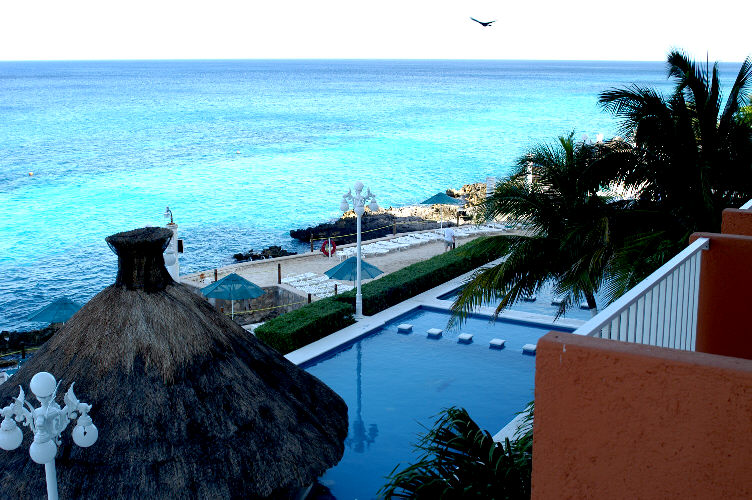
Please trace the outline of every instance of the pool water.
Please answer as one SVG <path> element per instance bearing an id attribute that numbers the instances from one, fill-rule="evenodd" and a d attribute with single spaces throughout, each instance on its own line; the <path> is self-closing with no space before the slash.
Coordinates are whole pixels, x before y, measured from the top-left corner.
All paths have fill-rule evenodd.
<path id="1" fill-rule="evenodd" d="M 464 407 L 480 426 L 494 435 L 533 399 L 535 357 L 521 352 L 523 344 L 534 343 L 552 328 L 501 319 L 491 324 L 487 317 L 471 316 L 459 332 L 445 332 L 440 339 L 428 339 L 425 331 L 431 328 L 444 329 L 450 316 L 446 310 L 419 308 L 391 321 L 370 335 L 331 354 L 303 365 L 305 369 L 325 382 L 345 400 L 349 409 L 350 428 L 344 456 L 339 464 L 327 472 L 320 480 L 338 500 L 375 498 L 385 479 L 399 463 L 403 467 L 416 460 L 412 445 L 425 430 L 422 426 L 431 427 L 442 409 L 452 406 Z M 489 342 L 493 337 L 508 340 L 503 350 L 489 349 Z M 457 336 L 463 332 L 474 334 L 473 342 L 467 345 L 458 343 Z M 414 332 L 408 334 L 397 333 L 397 324 L 412 323 Z"/>
<path id="2" fill-rule="evenodd" d="M 547 283 L 536 293 L 534 301 L 519 300 L 510 307 L 509 310 L 533 313 L 543 315 L 555 317 L 558 311 L 558 305 L 553 305 L 552 301 L 557 298 L 553 291 L 553 284 Z M 586 321 L 592 318 L 591 312 L 587 309 L 580 308 L 579 303 L 564 314 L 562 318 L 581 320 Z M 438 297 L 440 300 L 454 301 L 461 291 L 461 287 Z M 603 294 L 596 294 L 596 301 L 600 309 L 606 308 L 606 304 Z M 496 307 L 500 301 L 492 301 L 483 305 Z"/>

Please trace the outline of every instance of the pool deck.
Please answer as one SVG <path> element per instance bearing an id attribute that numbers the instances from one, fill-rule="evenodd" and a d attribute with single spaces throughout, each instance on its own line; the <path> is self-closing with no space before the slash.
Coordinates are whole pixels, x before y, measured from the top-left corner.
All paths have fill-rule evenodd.
<path id="1" fill-rule="evenodd" d="M 297 294 L 302 292 L 286 284 L 278 285 L 278 265 L 281 266 L 282 277 L 310 272 L 320 274 L 340 263 L 339 257 L 327 257 L 316 249 L 314 252 L 307 252 L 290 256 L 233 264 L 217 268 L 219 279 L 231 273 L 236 273 L 261 287 L 277 285 Z M 381 255 L 367 256 L 367 262 L 377 267 L 387 275 L 417 262 L 421 262 L 444 252 L 444 243 L 438 240 Z M 214 280 L 214 269 L 200 272 L 185 274 L 180 277 L 182 283 L 198 287 L 205 286 Z M 457 247 L 482 236 L 511 235 L 526 234 L 517 230 L 500 230 L 465 236 L 457 236 Z M 362 244 L 385 241 L 412 233 L 398 233 L 397 235 L 365 241 Z M 354 243 L 337 247 L 340 249 L 355 246 Z M 200 277 L 202 273 L 205 277 L 203 284 Z M 341 283 L 352 284 L 352 282 L 339 281 Z"/>

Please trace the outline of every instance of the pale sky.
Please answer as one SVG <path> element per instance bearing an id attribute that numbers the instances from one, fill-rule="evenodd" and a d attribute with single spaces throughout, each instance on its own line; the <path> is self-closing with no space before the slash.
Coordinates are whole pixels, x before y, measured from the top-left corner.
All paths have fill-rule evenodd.
<path id="1" fill-rule="evenodd" d="M 670 47 L 684 48 L 692 57 L 729 62 L 741 61 L 752 52 L 752 0 L 679 1 L 651 0 L 610 1 L 416 0 L 204 0 L 3 0 L 0 4 L 0 60 L 139 59 L 374 58 L 622 60 L 663 60 Z M 497 20 L 487 29 L 470 20 L 470 16 L 483 20 Z"/>

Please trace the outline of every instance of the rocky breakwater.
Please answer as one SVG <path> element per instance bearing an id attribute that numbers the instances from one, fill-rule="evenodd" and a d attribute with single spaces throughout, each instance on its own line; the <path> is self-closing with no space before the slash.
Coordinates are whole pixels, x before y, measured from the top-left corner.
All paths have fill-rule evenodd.
<path id="1" fill-rule="evenodd" d="M 446 194 L 453 197 L 458 198 L 464 197 L 465 203 L 465 212 L 474 213 L 478 209 L 485 199 L 486 195 L 486 183 L 475 183 L 462 186 L 459 190 L 451 189 L 447 189 Z"/>
<path id="2" fill-rule="evenodd" d="M 460 199 L 464 195 L 466 203 L 464 207 L 440 205 L 411 205 L 403 207 L 383 209 L 373 213 L 366 207 L 362 222 L 362 237 L 363 241 L 384 237 L 395 233 L 400 233 L 433 229 L 455 224 L 457 219 L 457 211 L 460 207 L 460 215 L 463 220 L 469 220 L 474 213 L 474 206 L 485 198 L 485 183 L 464 185 L 460 190 L 448 189 L 447 195 Z M 351 209 L 337 220 L 302 229 L 290 230 L 290 236 L 302 242 L 310 242 L 312 237 L 316 248 L 320 247 L 325 239 L 330 238 L 338 245 L 356 242 L 356 214 Z"/>
<path id="3" fill-rule="evenodd" d="M 423 219 L 419 216 L 395 216 L 387 211 L 371 212 L 366 208 L 362 221 L 362 240 L 367 240 L 379 238 L 398 232 L 406 232 L 432 229 L 440 227 L 438 222 Z M 304 229 L 290 230 L 290 236 L 304 242 L 310 242 L 313 237 L 315 247 L 320 245 L 329 237 L 338 245 L 356 242 L 356 217 L 353 211 L 349 211 L 336 221 L 324 223 Z"/>
<path id="4" fill-rule="evenodd" d="M 237 262 L 243 262 L 260 260 L 292 255 L 296 255 L 296 252 L 290 252 L 278 246 L 271 246 L 256 254 L 252 248 L 248 252 L 244 252 L 234 254 L 233 257 Z"/>

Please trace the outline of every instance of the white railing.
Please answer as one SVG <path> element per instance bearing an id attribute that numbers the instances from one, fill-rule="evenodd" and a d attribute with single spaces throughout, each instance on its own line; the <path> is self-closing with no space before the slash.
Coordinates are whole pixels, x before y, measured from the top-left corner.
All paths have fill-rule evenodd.
<path id="1" fill-rule="evenodd" d="M 648 277 L 574 332 L 581 335 L 694 351 L 696 338 L 697 309 L 702 251 L 709 249 L 709 238 L 699 238 Z"/>

